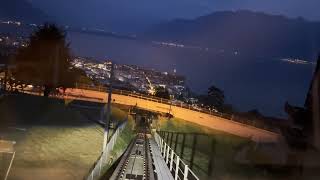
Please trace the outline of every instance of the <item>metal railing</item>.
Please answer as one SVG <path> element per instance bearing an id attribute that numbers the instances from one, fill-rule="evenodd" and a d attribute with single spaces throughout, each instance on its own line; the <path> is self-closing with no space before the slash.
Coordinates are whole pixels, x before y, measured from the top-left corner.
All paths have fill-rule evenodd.
<path id="1" fill-rule="evenodd" d="M 156 102 L 173 106 L 191 110 L 194 111 L 207 114 L 214 116 L 221 117 L 221 118 L 246 125 L 252 126 L 257 128 L 262 129 L 273 132 L 278 133 L 278 129 L 277 126 L 272 126 L 274 125 L 261 121 L 257 121 L 242 117 L 238 115 L 222 113 L 220 112 L 211 111 L 207 109 L 201 108 L 196 108 L 188 104 L 182 103 L 183 102 L 177 103 L 173 102 L 167 99 L 159 98 L 160 97 L 151 96 L 139 93 L 135 93 L 130 91 L 115 89 L 113 89 L 113 93 L 116 94 L 142 99 L 150 101 Z M 91 86 L 84 84 L 76 84 L 76 88 L 90 90 L 103 92 L 107 92 L 108 88 L 101 86 Z"/>
<path id="2" fill-rule="evenodd" d="M 215 154 L 216 141 L 214 137 L 209 135 L 210 134 L 198 133 L 171 132 L 167 131 L 156 131 L 159 136 L 164 139 L 164 140 L 180 157 L 184 162 L 188 163 L 190 169 L 197 172 L 199 176 L 202 175 L 206 175 L 211 178 L 213 171 L 214 158 Z M 198 159 L 202 159 L 200 163 Z"/>
<path id="3" fill-rule="evenodd" d="M 108 161 L 110 154 L 113 149 L 118 137 L 120 133 L 125 127 L 127 123 L 127 121 L 126 121 L 119 126 L 113 135 L 110 140 L 107 144 L 105 150 L 101 154 L 90 170 L 88 174 L 84 179 L 87 180 L 96 180 L 100 178 L 102 174 L 101 175 L 103 167 L 107 165 L 108 164 L 107 160 Z"/>
<path id="4" fill-rule="evenodd" d="M 161 137 L 156 131 L 154 135 L 155 139 L 155 140 L 166 163 L 169 168 L 170 172 L 172 173 L 175 180 L 199 180 L 199 179 L 195 174 L 188 166 L 187 164 L 183 162 L 180 158 L 174 151 Z"/>

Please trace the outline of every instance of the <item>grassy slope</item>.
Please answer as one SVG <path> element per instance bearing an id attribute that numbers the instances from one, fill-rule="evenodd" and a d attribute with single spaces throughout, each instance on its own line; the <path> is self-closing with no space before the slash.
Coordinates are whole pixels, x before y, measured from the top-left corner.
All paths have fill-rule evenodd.
<path id="1" fill-rule="evenodd" d="M 87 174 L 89 169 L 100 154 L 102 146 L 103 129 L 90 121 L 78 111 L 69 107 L 62 101 L 31 96 L 19 96 L 13 97 L 6 97 L 0 101 L 0 136 L 7 140 L 13 140 L 17 142 L 16 147 L 16 157 L 10 175 L 10 179 L 81 179 Z M 113 116 L 119 119 L 123 119 L 123 112 L 113 107 Z M 24 128 L 19 130 L 14 128 Z"/>
<path id="2" fill-rule="evenodd" d="M 161 118 L 158 127 L 163 131 L 167 131 L 191 133 L 202 133 L 209 134 L 209 137 L 202 137 L 198 139 L 197 153 L 195 159 L 195 164 L 199 166 L 205 170 L 208 164 L 209 154 L 214 153 L 214 159 L 215 161 L 213 171 L 213 177 L 207 177 L 205 173 L 197 168 L 193 171 L 202 179 L 213 179 L 211 178 L 220 179 L 274 179 L 271 175 L 259 169 L 253 167 L 247 166 L 243 166 L 239 165 L 234 162 L 234 156 L 237 151 L 237 146 L 249 142 L 249 140 L 232 135 L 222 132 L 214 130 L 192 123 L 179 119 L 175 118 L 171 120 Z M 186 157 L 191 157 L 191 144 L 193 139 L 192 136 L 187 136 L 186 141 L 188 146 L 185 150 Z M 210 151 L 210 143 L 212 139 L 215 139 L 217 143 L 215 147 L 215 152 Z M 181 152 L 180 151 L 181 145 L 182 144 L 178 144 L 177 153 Z M 184 158 L 186 162 L 190 159 Z M 181 143 L 181 139 L 177 141 Z"/>

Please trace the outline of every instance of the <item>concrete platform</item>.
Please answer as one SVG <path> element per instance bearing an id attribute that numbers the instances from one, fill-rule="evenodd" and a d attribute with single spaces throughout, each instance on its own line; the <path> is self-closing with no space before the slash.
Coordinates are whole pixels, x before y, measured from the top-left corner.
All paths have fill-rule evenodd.
<path id="1" fill-rule="evenodd" d="M 154 139 L 151 138 L 149 141 L 150 143 L 152 155 L 153 160 L 155 168 L 156 175 L 158 180 L 174 180 L 174 179 L 170 171 L 161 154 L 160 150 L 157 145 Z"/>

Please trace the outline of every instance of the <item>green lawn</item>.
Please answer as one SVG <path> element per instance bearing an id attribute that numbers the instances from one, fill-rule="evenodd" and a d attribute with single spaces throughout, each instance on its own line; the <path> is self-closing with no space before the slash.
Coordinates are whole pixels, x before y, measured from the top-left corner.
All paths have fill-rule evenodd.
<path id="1" fill-rule="evenodd" d="M 90 168 L 99 156 L 102 148 L 103 130 L 100 126 L 93 122 L 79 110 L 69 107 L 69 103 L 66 103 L 62 100 L 51 99 L 40 97 L 25 95 L 8 96 L 0 100 L 0 137 L 6 140 L 16 141 L 17 143 L 15 147 L 16 155 L 9 178 L 11 179 L 82 179 L 88 172 Z M 125 120 L 126 113 L 113 106 L 113 119 Z M 116 151 L 122 148 L 123 144 L 129 140 L 129 134 L 125 134 L 120 139 L 119 143 L 121 147 L 116 147 Z"/>

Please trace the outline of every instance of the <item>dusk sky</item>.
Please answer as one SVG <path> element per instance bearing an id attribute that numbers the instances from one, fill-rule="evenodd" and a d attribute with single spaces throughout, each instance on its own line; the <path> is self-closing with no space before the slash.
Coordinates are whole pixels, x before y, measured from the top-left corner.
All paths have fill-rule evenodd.
<path id="1" fill-rule="evenodd" d="M 199 16 L 208 14 L 215 11 L 246 9 L 257 11 L 261 11 L 272 14 L 280 14 L 292 17 L 296 17 L 300 16 L 310 20 L 316 20 L 320 21 L 320 13 L 318 13 L 318 8 L 320 5 L 320 0 L 266 0 L 262 1 L 254 0 L 66 0 L 29 0 L 37 7 L 41 9 L 60 22 L 78 25 L 85 25 L 106 27 L 110 26 L 121 26 L 121 23 L 144 24 L 155 24 L 159 22 L 176 18 L 193 18 Z"/>

